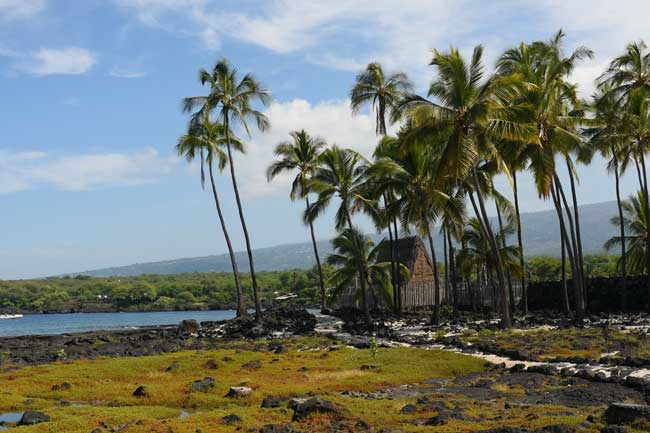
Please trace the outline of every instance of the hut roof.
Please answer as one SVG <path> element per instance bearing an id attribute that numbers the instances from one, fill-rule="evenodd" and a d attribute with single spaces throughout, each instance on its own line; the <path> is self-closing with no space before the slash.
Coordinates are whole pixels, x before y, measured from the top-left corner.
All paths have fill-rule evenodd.
<path id="1" fill-rule="evenodd" d="M 423 241 L 417 236 L 410 236 L 402 238 L 395 242 L 395 260 L 398 261 L 407 267 L 412 274 L 413 272 L 419 249 L 424 254 L 426 259 L 431 267 L 432 263 Z M 390 262 L 391 260 L 390 241 L 384 241 L 377 256 L 377 262 Z"/>

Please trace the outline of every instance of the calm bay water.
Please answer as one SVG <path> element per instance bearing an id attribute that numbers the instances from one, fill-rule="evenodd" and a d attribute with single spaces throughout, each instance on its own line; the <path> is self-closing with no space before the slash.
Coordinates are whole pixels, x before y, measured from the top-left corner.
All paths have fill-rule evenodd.
<path id="1" fill-rule="evenodd" d="M 137 327 L 159 325 L 175 325 L 185 319 L 193 319 L 199 321 L 207 321 L 226 320 L 235 317 L 235 310 L 216 310 L 212 311 L 143 312 L 127 313 L 83 313 L 61 314 L 42 314 L 26 315 L 22 318 L 0 320 L 0 336 L 15 336 L 41 334 L 56 334 Z"/>

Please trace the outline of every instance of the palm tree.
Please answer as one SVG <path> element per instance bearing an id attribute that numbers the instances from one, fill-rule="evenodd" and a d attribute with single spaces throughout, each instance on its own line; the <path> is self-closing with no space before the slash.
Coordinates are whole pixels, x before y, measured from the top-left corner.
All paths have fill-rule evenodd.
<path id="1" fill-rule="evenodd" d="M 643 41 L 628 44 L 624 53 L 612 61 L 606 71 L 598 80 L 601 87 L 607 86 L 612 94 L 623 102 L 628 116 L 626 120 L 627 134 L 631 142 L 628 154 L 631 154 L 636 166 L 641 190 L 645 199 L 645 208 L 646 226 L 650 226 L 650 199 L 645 158 L 645 153 L 650 149 L 650 109 L 648 105 L 648 98 L 650 94 L 650 52 Z M 646 271 L 648 279 L 648 285 L 650 289 L 650 255 L 646 256 Z"/>
<path id="2" fill-rule="evenodd" d="M 326 144 L 323 139 L 311 136 L 304 130 L 290 132 L 292 140 L 278 144 L 275 149 L 275 155 L 280 158 L 269 166 L 267 172 L 267 177 L 269 181 L 282 172 L 298 170 L 293 181 L 290 196 L 292 201 L 300 197 L 305 199 L 306 211 L 310 208 L 307 185 L 311 177 L 318 166 L 321 150 Z M 312 221 L 308 220 L 313 247 L 318 270 L 321 293 L 321 310 L 326 311 L 326 299 L 325 284 Z"/>
<path id="3" fill-rule="evenodd" d="M 225 128 L 223 124 L 216 122 L 211 122 L 205 115 L 202 123 L 192 123 L 187 134 L 183 135 L 175 146 L 179 156 L 184 156 L 189 163 L 199 157 L 200 161 L 201 184 L 204 188 L 205 176 L 204 166 L 207 164 L 214 199 L 223 234 L 227 245 L 237 292 L 237 316 L 243 316 L 247 314 L 235 256 L 222 211 L 213 175 L 213 162 L 217 161 L 220 173 L 228 163 L 228 159 L 222 148 L 226 144 L 225 135 Z M 243 144 L 236 136 L 231 137 L 232 146 L 238 151 L 243 152 L 244 148 Z"/>
<path id="4" fill-rule="evenodd" d="M 648 253 L 648 249 L 647 240 L 650 233 L 646 224 L 646 218 L 643 191 L 639 191 L 636 195 L 631 195 L 627 201 L 623 201 L 622 205 L 624 214 L 622 221 L 627 234 L 623 237 L 615 236 L 609 239 L 605 244 L 605 248 L 608 250 L 617 246 L 625 239 L 629 246 L 628 251 L 628 270 L 632 273 L 639 274 L 643 274 Z M 618 216 L 611 219 L 612 224 L 618 226 L 621 222 Z"/>
<path id="5" fill-rule="evenodd" d="M 400 100 L 405 93 L 411 91 L 413 86 L 405 73 L 397 72 L 386 76 L 380 63 L 371 63 L 367 65 L 366 69 L 357 75 L 355 84 L 350 93 L 351 107 L 353 114 L 358 113 L 362 106 L 370 102 L 376 115 L 376 131 L 377 135 L 386 135 L 386 117 L 387 111 L 393 121 L 399 117 L 399 111 L 398 106 Z"/>
<path id="6" fill-rule="evenodd" d="M 358 283 L 360 288 L 360 295 L 364 319 L 368 328 L 372 327 L 368 302 L 368 289 L 378 288 L 386 302 L 390 302 L 392 298 L 392 286 L 388 272 L 389 262 L 383 263 L 375 263 L 382 244 L 375 245 L 372 240 L 361 233 L 355 227 L 344 229 L 332 242 L 335 252 L 326 259 L 329 264 L 336 266 L 332 280 L 335 287 L 335 293 L 339 293 Z M 404 265 L 400 265 L 400 270 L 408 277 L 408 270 Z"/>
<path id="7" fill-rule="evenodd" d="M 210 89 L 208 96 L 196 96 L 184 98 L 184 111 L 193 113 L 194 119 L 199 121 L 206 115 L 217 109 L 218 117 L 224 126 L 227 152 L 232 182 L 240 219 L 245 239 L 252 282 L 256 313 L 256 317 L 260 320 L 262 312 L 258 293 L 258 289 L 254 266 L 253 254 L 237 183 L 232 155 L 232 142 L 230 134 L 231 124 L 241 125 L 250 137 L 249 120 L 254 120 L 259 130 L 264 131 L 270 127 L 267 117 L 250 105 L 255 101 L 260 101 L 264 106 L 268 104 L 270 97 L 269 91 L 263 88 L 253 75 L 247 74 L 239 81 L 236 68 L 231 67 L 226 58 L 218 61 L 211 72 L 204 69 L 199 70 L 199 78 L 202 85 L 208 85 Z"/>
<path id="8" fill-rule="evenodd" d="M 444 208 L 451 208 L 448 203 L 450 199 L 445 193 L 437 189 L 435 181 L 436 163 L 432 158 L 431 147 L 421 145 L 411 147 L 393 158 L 385 157 L 379 158 L 368 170 L 369 177 L 379 179 L 381 191 L 397 191 L 396 197 L 389 206 L 398 214 L 404 226 L 414 226 L 419 234 L 427 238 L 431 252 L 434 278 L 434 311 L 432 319 L 433 324 L 439 324 L 440 316 L 440 304 L 441 300 L 438 268 L 435 249 L 432 236 L 433 226 Z"/>
<path id="9" fill-rule="evenodd" d="M 458 255 L 459 268 L 463 274 L 470 275 L 473 269 L 485 267 L 488 276 L 488 280 L 494 284 L 493 272 L 495 268 L 495 264 L 488 241 L 485 236 L 478 219 L 475 217 L 469 220 L 462 236 L 462 243 L 463 247 Z M 518 275 L 523 271 L 519 265 L 519 251 L 517 246 L 510 245 L 510 246 L 504 244 L 503 239 L 513 234 L 516 229 L 514 225 L 514 221 L 509 221 L 504 225 L 502 230 L 496 235 L 500 247 L 499 252 L 504 268 L 513 275 Z M 496 299 L 492 300 L 496 303 Z"/>
<path id="10" fill-rule="evenodd" d="M 650 93 L 650 52 L 644 41 L 641 41 L 628 44 L 623 54 L 612 60 L 606 71 L 598 78 L 598 82 L 599 86 L 607 86 L 610 92 L 620 98 L 624 99 L 632 93 L 638 90 L 645 92 L 646 94 Z"/>
<path id="11" fill-rule="evenodd" d="M 621 310 L 625 311 L 627 307 L 627 257 L 624 220 L 620 186 L 621 175 L 627 166 L 626 160 L 627 142 L 622 132 L 623 126 L 627 122 L 624 118 L 624 109 L 620 100 L 616 98 L 609 87 L 605 85 L 600 88 L 592 98 L 594 102 L 591 108 L 594 116 L 590 126 L 585 128 L 583 132 L 590 140 L 591 146 L 582 154 L 586 162 L 590 162 L 595 152 L 599 152 L 608 162 L 607 167 L 608 172 L 614 174 L 615 180 L 620 234 L 621 256 L 619 269 L 621 280 Z"/>
<path id="12" fill-rule="evenodd" d="M 555 157 L 558 153 L 566 160 L 570 152 L 581 147 L 582 138 L 577 131 L 577 127 L 584 119 L 580 102 L 577 97 L 576 86 L 567 82 L 566 78 L 571 74 L 578 61 L 592 56 L 591 50 L 581 47 L 572 52 L 568 57 L 563 56 L 561 44 L 565 34 L 560 30 L 549 42 L 540 41 L 529 44 L 522 43 L 517 47 L 509 49 L 500 57 L 497 67 L 499 74 L 521 82 L 520 91 L 515 94 L 514 100 L 516 105 L 523 108 L 518 117 L 534 131 L 534 135 L 527 140 L 508 140 L 525 149 L 519 150 L 529 156 L 529 167 L 534 176 L 538 194 L 545 198 L 552 197 L 559 219 L 563 219 L 561 207 L 564 202 L 569 228 L 560 220 L 560 225 L 565 242 L 573 273 L 578 317 L 584 315 L 584 287 L 581 269 L 581 249 L 576 237 L 576 227 L 580 220 L 574 220 L 557 173 Z M 554 196 L 552 189 L 556 189 L 558 194 Z"/>
<path id="13" fill-rule="evenodd" d="M 329 205 L 334 197 L 339 197 L 340 205 L 335 216 L 335 228 L 340 231 L 345 227 L 352 229 L 352 214 L 360 209 L 365 205 L 373 205 L 371 201 L 365 197 L 365 187 L 364 183 L 365 177 L 366 161 L 360 154 L 350 149 L 344 149 L 335 145 L 323 151 L 320 156 L 320 163 L 312 177 L 307 183 L 307 189 L 318 194 L 316 201 L 309 206 L 305 213 L 305 218 L 307 222 L 315 220 Z"/>
<path id="14" fill-rule="evenodd" d="M 468 64 L 457 49 L 452 48 L 449 53 L 441 53 L 435 50 L 431 64 L 437 68 L 438 77 L 430 86 L 428 96 L 435 98 L 435 103 L 416 96 L 407 97 L 402 105 L 407 108 L 409 120 L 414 126 L 414 135 L 419 137 L 440 134 L 444 136 L 440 152 L 440 166 L 443 174 L 458 179 L 468 179 L 478 200 L 478 220 L 489 244 L 496 266 L 498 285 L 504 301 L 501 311 L 502 326 L 506 328 L 511 326 L 511 318 L 508 306 L 508 293 L 498 245 L 489 222 L 483 194 L 479 186 L 477 168 L 484 161 L 498 159 L 498 154 L 491 138 L 506 139 L 516 139 L 526 136 L 526 131 L 521 128 L 518 123 L 511 121 L 513 109 L 501 103 L 511 91 L 515 80 L 508 77 L 491 77 L 484 80 L 482 57 L 483 50 L 481 46 L 477 46 Z M 506 166 L 499 164 L 500 169 L 506 170 Z"/>

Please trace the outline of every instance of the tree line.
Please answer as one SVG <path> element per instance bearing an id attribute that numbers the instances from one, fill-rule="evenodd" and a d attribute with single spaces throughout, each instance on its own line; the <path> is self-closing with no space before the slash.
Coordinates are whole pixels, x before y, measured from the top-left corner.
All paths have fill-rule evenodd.
<path id="1" fill-rule="evenodd" d="M 30 280 L 0 281 L 0 312 L 72 312 L 137 311 L 163 311 L 201 309 L 230 309 L 236 307 L 237 301 L 235 281 L 231 273 L 187 273 L 172 275 L 148 275 L 124 277 L 93 277 L 82 275 L 71 277 L 56 277 Z M 315 306 L 319 295 L 318 282 L 318 271 L 313 269 L 261 272 L 256 277 L 263 288 L 260 294 L 266 305 L 270 305 L 277 296 L 292 293 L 296 296 L 291 302 L 306 306 Z M 243 273 L 239 281 L 246 287 L 251 287 L 252 282 L 249 274 Z M 327 266 L 324 270 L 326 276 L 331 275 L 332 269 Z"/>
<path id="2" fill-rule="evenodd" d="M 405 233 L 417 233 L 428 242 L 433 261 L 435 300 L 432 321 L 437 324 L 440 318 L 441 273 L 432 239 L 433 230 L 441 230 L 444 238 L 445 280 L 454 292 L 459 281 L 494 286 L 496 303 L 503 327 L 511 327 L 513 313 L 527 313 L 525 252 L 522 244 L 518 177 L 524 172 L 531 173 L 538 196 L 553 203 L 561 236 L 561 270 L 567 314 L 584 317 L 587 303 L 584 279 L 588 277 L 583 251 L 577 189 L 579 164 L 590 164 L 597 153 L 608 159 L 608 171 L 614 175 L 619 213 L 611 220 L 621 231 L 604 246 L 621 251 L 618 266 L 624 302 L 627 275 L 646 273 L 650 287 L 650 256 L 648 252 L 650 213 L 645 155 L 650 144 L 650 52 L 642 41 L 629 44 L 620 56 L 616 57 L 596 80 L 597 91 L 589 100 L 579 97 L 577 84 L 570 79 L 577 65 L 593 56 L 591 49 L 582 46 L 568 53 L 563 48 L 564 34 L 561 30 L 548 40 L 517 44 L 501 53 L 492 71 L 486 71 L 482 46 L 476 46 L 468 59 L 453 47 L 446 51 L 432 50 L 433 79 L 425 96 L 417 94 L 406 73 L 385 71 L 380 63 L 371 63 L 358 74 L 349 94 L 352 116 L 369 105 L 376 119 L 378 143 L 370 160 L 352 149 L 327 144 L 326 140 L 299 129 L 275 149 L 277 158 L 267 170 L 269 181 L 285 170 L 295 173 L 289 198 L 305 202 L 304 221 L 310 228 L 318 270 L 322 268 L 312 223 L 335 201 L 337 205 L 334 224 L 339 233 L 333 243 L 336 252 L 324 261 L 336 267 L 329 281 L 319 274 L 322 309 L 327 305 L 327 284 L 335 288 L 334 292 L 357 286 L 364 316 L 369 325 L 368 292 L 382 295 L 399 313 L 401 284 L 407 273 L 396 254 L 395 244 Z M 252 105 L 256 102 L 266 105 L 270 94 L 250 73 L 240 77 L 226 60 L 220 60 L 211 71 L 200 70 L 200 82 L 209 88 L 207 95 L 185 98 L 184 110 L 191 114 L 187 134 L 180 139 L 176 149 L 189 160 L 200 158 L 202 183 L 206 166 L 221 227 L 230 252 L 240 314 L 245 314 L 242 288 L 213 175 L 213 163 L 221 172 L 228 166 L 247 248 L 256 315 L 261 314 L 253 257 L 235 175 L 232 152 L 245 150 L 245 141 L 235 136 L 231 127 L 236 125 L 249 137 L 249 121 L 262 131 L 270 126 L 269 119 Z M 387 231 L 391 261 L 377 263 L 378 247 L 355 226 L 352 218 L 361 213 L 370 216 L 379 232 Z M 639 192 L 626 200 L 620 195 L 620 177 L 629 170 L 638 180 Z M 513 202 L 493 182 L 498 175 L 509 180 Z M 513 286 L 517 283 L 524 288 L 521 301 L 516 302 Z M 493 204 L 498 223 L 491 223 L 487 212 Z M 568 306 L 569 274 L 574 303 Z M 509 244 L 509 236 L 516 235 L 517 243 Z M 568 184 L 559 175 L 566 173 Z"/>

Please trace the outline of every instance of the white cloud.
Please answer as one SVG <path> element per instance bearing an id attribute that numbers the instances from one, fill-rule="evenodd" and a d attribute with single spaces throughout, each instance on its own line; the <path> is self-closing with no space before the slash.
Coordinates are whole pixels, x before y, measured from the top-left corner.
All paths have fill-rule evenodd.
<path id="1" fill-rule="evenodd" d="M 41 152 L 26 152 L 14 153 L 0 149 L 0 193 L 8 193 L 31 189 L 40 186 L 48 186 L 60 190 L 76 191 L 115 186 L 130 186 L 154 182 L 157 178 L 171 173 L 178 159 L 161 157 L 155 149 L 148 148 L 141 151 L 129 154 L 113 153 L 63 156 L 56 158 Z"/>
<path id="2" fill-rule="evenodd" d="M 278 142 L 290 140 L 289 131 L 304 129 L 312 135 L 324 138 L 328 143 L 355 149 L 369 158 L 378 140 L 375 134 L 374 118 L 363 114 L 352 116 L 350 112 L 349 101 L 335 101 L 312 104 L 304 100 L 297 99 L 286 102 L 274 102 L 265 112 L 272 124 L 271 130 L 265 133 L 255 132 L 249 141 L 247 154 L 236 158 L 235 164 L 244 194 L 248 197 L 279 193 L 288 194 L 291 175 L 279 176 L 269 184 L 266 179 L 266 169 L 274 158 L 273 151 Z"/>
<path id="3" fill-rule="evenodd" d="M 477 43 L 486 43 L 486 63 L 490 69 L 497 57 L 506 47 L 531 38 L 548 38 L 561 27 L 568 33 L 568 48 L 584 44 L 596 50 L 596 60 L 582 63 L 574 73 L 584 96 L 589 96 L 593 89 L 593 80 L 614 55 L 623 50 L 626 43 L 641 38 L 650 41 L 650 29 L 647 25 L 647 18 L 650 14 L 650 2 L 643 0 L 578 0 L 506 1 L 480 5 L 466 0 L 403 0 L 398 3 L 387 0 L 331 0 L 326 3 L 285 0 L 271 0 L 255 4 L 254 11 L 244 11 L 238 2 L 236 8 L 215 0 L 115 0 L 121 5 L 134 11 L 141 22 L 199 38 L 209 48 L 217 48 L 225 37 L 260 46 L 279 54 L 303 52 L 307 61 L 335 69 L 356 70 L 370 61 L 380 61 L 389 68 L 407 71 L 420 90 L 431 80 L 433 72 L 427 65 L 431 57 L 431 48 L 445 49 L 452 43 L 467 52 Z"/>
<path id="4" fill-rule="evenodd" d="M 44 10 L 47 4 L 46 0 L 0 0 L 0 18 L 7 20 L 29 18 L 39 13 Z"/>
<path id="5" fill-rule="evenodd" d="M 86 73 L 94 66 L 97 60 L 95 54 L 87 49 L 76 47 L 70 47 L 59 49 L 51 49 L 43 48 L 31 54 L 30 58 L 20 61 L 13 66 L 19 70 L 40 76 L 57 74 L 70 75 L 77 75 Z"/>

